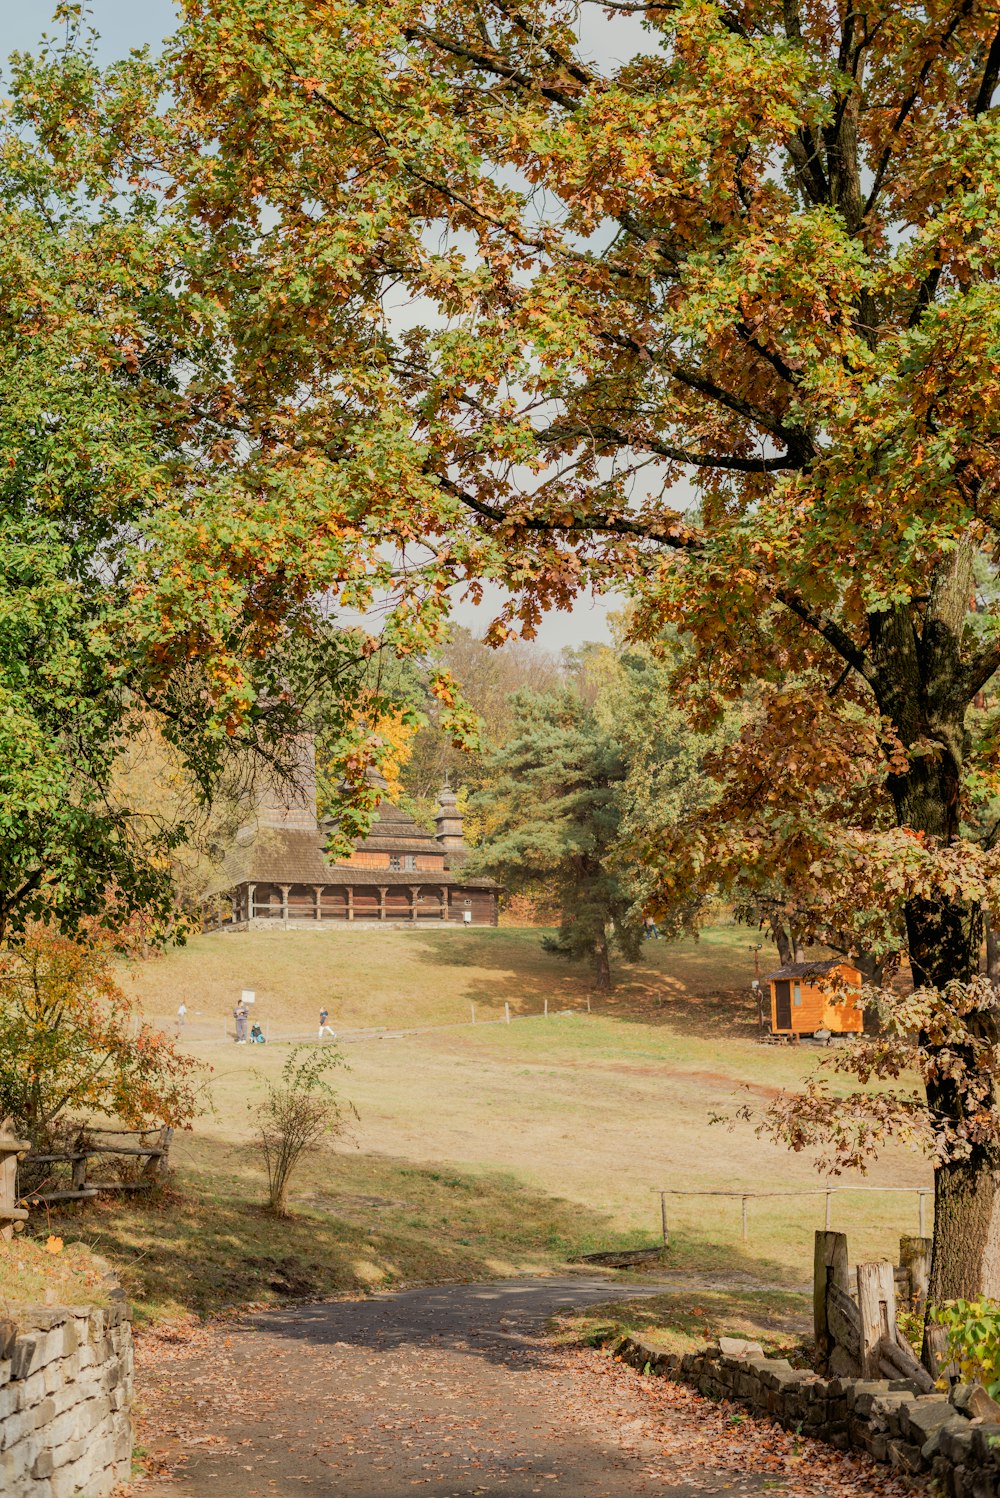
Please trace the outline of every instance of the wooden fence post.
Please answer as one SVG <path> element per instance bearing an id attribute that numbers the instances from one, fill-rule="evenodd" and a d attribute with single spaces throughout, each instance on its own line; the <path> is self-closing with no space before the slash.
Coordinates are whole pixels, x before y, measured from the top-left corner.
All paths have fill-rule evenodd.
<path id="1" fill-rule="evenodd" d="M 881 1341 L 896 1344 L 896 1297 L 893 1265 L 887 1260 L 860 1262 L 857 1267 L 858 1300 L 861 1336 L 861 1377 L 872 1379 L 880 1379 Z"/>
<path id="2" fill-rule="evenodd" d="M 846 1293 L 848 1292 L 848 1247 L 846 1234 L 817 1229 L 814 1242 L 814 1279 L 813 1302 L 814 1330 L 819 1368 L 824 1369 L 834 1347 L 828 1323 L 827 1304 L 829 1286 L 833 1284 Z"/>
<path id="3" fill-rule="evenodd" d="M 927 1299 L 931 1264 L 932 1238 L 917 1236 L 901 1236 L 900 1241 L 900 1266 L 907 1272 L 908 1282 L 908 1294 L 911 1301 L 922 1304 Z"/>
<path id="4" fill-rule="evenodd" d="M 11 1120 L 7 1119 L 0 1123 L 0 1239 L 9 1240 L 27 1218 L 28 1211 L 17 1206 L 16 1183 L 18 1158 L 30 1150 L 30 1142 L 14 1138 Z"/>

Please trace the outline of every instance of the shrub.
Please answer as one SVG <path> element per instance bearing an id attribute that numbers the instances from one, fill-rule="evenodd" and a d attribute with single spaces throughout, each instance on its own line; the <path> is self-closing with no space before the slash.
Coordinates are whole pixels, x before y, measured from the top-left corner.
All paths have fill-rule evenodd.
<path id="1" fill-rule="evenodd" d="M 180 1127 L 189 1123 L 198 1109 L 198 1062 L 178 1052 L 172 1039 L 143 1021 L 136 1008 L 116 982 L 112 938 L 96 929 L 75 940 L 60 934 L 53 926 L 32 925 L 17 943 L 0 950 L 0 1118 L 7 1116 L 38 1146 L 55 1138 L 65 1117 L 96 1113 L 115 1116 L 128 1127 L 139 1128 L 155 1123 Z"/>
<path id="2" fill-rule="evenodd" d="M 257 1111 L 258 1134 L 269 1183 L 268 1208 L 277 1216 L 288 1216 L 287 1198 L 291 1176 L 304 1154 L 325 1139 L 329 1140 L 345 1132 L 348 1114 L 356 1115 L 352 1105 L 342 1103 L 328 1078 L 329 1071 L 344 1064 L 339 1052 L 331 1048 L 297 1047 L 291 1051 L 283 1067 L 279 1084 L 267 1082 L 264 1102 L 249 1106 Z"/>
<path id="3" fill-rule="evenodd" d="M 959 1365 L 963 1380 L 981 1382 L 993 1398 L 1000 1396 L 1000 1302 L 984 1299 L 974 1301 L 958 1300 L 949 1302 L 932 1312 L 932 1318 L 947 1330 L 949 1357 Z"/>

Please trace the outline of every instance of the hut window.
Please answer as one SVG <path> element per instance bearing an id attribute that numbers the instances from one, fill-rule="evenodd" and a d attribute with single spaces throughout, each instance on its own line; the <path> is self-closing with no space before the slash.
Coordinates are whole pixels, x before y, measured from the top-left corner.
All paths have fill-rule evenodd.
<path id="1" fill-rule="evenodd" d="M 796 982 L 793 987 L 793 1004 L 800 1007 L 802 1002 L 801 984 Z"/>
<path id="2" fill-rule="evenodd" d="M 416 859 L 414 854 L 391 854 L 389 860 L 389 867 L 393 870 L 414 870 L 416 867 Z"/>

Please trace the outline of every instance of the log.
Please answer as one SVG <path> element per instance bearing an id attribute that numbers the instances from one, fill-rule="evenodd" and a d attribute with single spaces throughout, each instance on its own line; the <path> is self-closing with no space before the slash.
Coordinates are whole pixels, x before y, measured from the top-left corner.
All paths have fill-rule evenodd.
<path id="1" fill-rule="evenodd" d="M 913 1381 L 923 1393 L 932 1393 L 935 1388 L 935 1382 L 921 1362 L 917 1358 L 908 1344 L 897 1334 L 896 1338 L 881 1337 L 878 1347 L 879 1370 L 883 1376 L 892 1379 L 901 1378 Z"/>
<path id="2" fill-rule="evenodd" d="M 936 1323 L 928 1322 L 925 1327 L 923 1355 L 930 1372 L 935 1378 L 956 1376 L 959 1372 L 957 1365 L 949 1362 L 948 1353 L 948 1338 L 946 1328 Z"/>
<path id="3" fill-rule="evenodd" d="M 827 1323 L 834 1344 L 843 1349 L 860 1367 L 861 1347 L 861 1337 L 860 1314 L 857 1306 L 848 1293 L 836 1285 L 831 1285 L 828 1290 L 827 1305 Z"/>

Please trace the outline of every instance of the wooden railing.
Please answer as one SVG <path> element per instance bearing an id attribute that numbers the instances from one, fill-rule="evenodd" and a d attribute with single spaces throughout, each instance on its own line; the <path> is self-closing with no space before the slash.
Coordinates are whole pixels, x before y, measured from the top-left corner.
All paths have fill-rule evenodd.
<path id="1" fill-rule="evenodd" d="M 745 1189 L 703 1189 L 655 1188 L 660 1198 L 660 1222 L 663 1244 L 669 1246 L 669 1230 L 667 1204 L 667 1197 L 725 1197 L 741 1200 L 741 1237 L 743 1242 L 749 1241 L 749 1218 L 748 1205 L 752 1200 L 788 1197 L 824 1196 L 825 1200 L 825 1230 L 830 1231 L 832 1224 L 833 1196 L 841 1194 L 867 1192 L 916 1196 L 918 1200 L 918 1232 L 922 1239 L 927 1233 L 927 1199 L 933 1202 L 934 1186 L 898 1186 L 854 1185 L 832 1186 L 825 1184 L 817 1187 L 767 1190 Z"/>
<path id="2" fill-rule="evenodd" d="M 22 1154 L 25 1166 L 34 1168 L 69 1165 L 70 1179 L 68 1186 L 61 1187 L 53 1178 L 51 1190 L 46 1183 L 23 1193 L 17 1200 L 22 1207 L 85 1200 L 106 1192 L 126 1192 L 148 1190 L 156 1184 L 165 1170 L 173 1131 L 167 1127 L 138 1131 L 95 1130 L 92 1135 L 82 1135 L 73 1149 L 63 1152 Z M 91 1162 L 107 1157 L 140 1159 L 145 1162 L 138 1179 L 123 1181 L 91 1176 Z M 137 1140 L 134 1144 L 105 1143 L 109 1137 Z"/>

